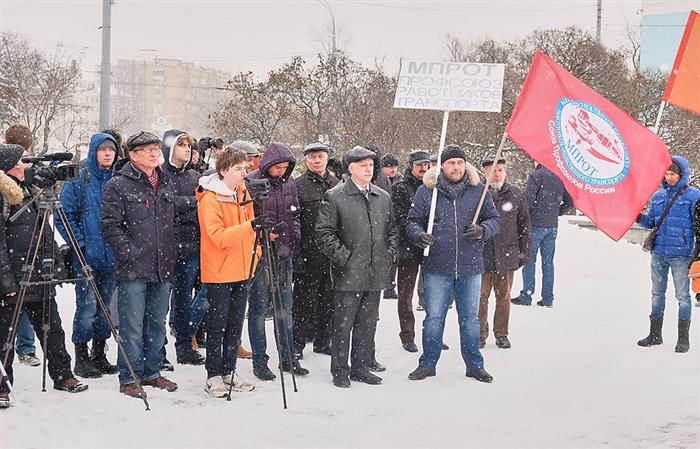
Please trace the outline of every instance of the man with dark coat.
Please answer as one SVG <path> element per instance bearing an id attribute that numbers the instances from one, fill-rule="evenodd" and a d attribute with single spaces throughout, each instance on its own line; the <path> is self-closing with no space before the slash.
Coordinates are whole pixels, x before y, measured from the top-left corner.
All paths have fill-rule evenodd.
<path id="1" fill-rule="evenodd" d="M 390 285 L 389 275 L 391 264 L 395 261 L 398 233 L 391 219 L 391 199 L 387 192 L 371 184 L 375 154 L 362 147 L 355 147 L 344 156 L 351 176 L 344 182 L 327 191 L 321 204 L 316 225 L 316 232 L 319 248 L 333 263 L 332 271 L 334 294 L 334 304 L 331 370 L 334 386 L 345 388 L 350 387 L 350 379 L 371 384 L 379 384 L 383 380 L 368 369 L 373 360 L 374 340 L 381 291 Z M 352 340 L 351 367 L 347 364 Z"/>
<path id="2" fill-rule="evenodd" d="M 556 174 L 540 164 L 535 169 L 529 176 L 526 187 L 526 198 L 528 205 L 532 227 L 532 236 L 531 255 L 529 263 L 524 266 L 522 271 L 523 281 L 523 287 L 518 297 L 511 300 L 512 304 L 530 306 L 536 285 L 535 274 L 537 258 L 537 253 L 541 253 L 542 261 L 542 278 L 541 299 L 536 305 L 552 308 L 554 299 L 554 260 L 556 240 L 558 228 L 558 217 L 573 207 L 573 200 Z"/>
<path id="3" fill-rule="evenodd" d="M 259 169 L 249 174 L 248 179 L 267 179 L 270 185 L 269 195 L 264 201 L 256 200 L 254 204 L 256 218 L 265 214 L 280 231 L 271 234 L 276 252 L 274 259 L 278 264 L 277 271 L 282 303 L 282 321 L 286 327 L 280 346 L 284 349 L 280 355 L 282 370 L 288 371 L 294 370 L 295 375 L 305 375 L 310 372 L 302 367 L 297 359 L 289 360 L 286 343 L 291 344 L 290 351 L 294 353 L 293 342 L 292 305 L 293 300 L 292 287 L 293 260 L 296 253 L 301 234 L 299 203 L 296 186 L 292 174 L 296 161 L 290 149 L 282 143 L 271 143 L 265 149 L 261 159 Z M 265 315 L 267 308 L 269 292 L 264 264 L 260 264 L 257 269 L 250 296 L 248 328 L 253 356 L 254 374 L 262 380 L 271 380 L 276 378 L 267 365 L 269 358 L 266 352 Z"/>
<path id="4" fill-rule="evenodd" d="M 175 209 L 175 195 L 172 181 L 159 166 L 162 143 L 158 136 L 143 131 L 129 137 L 127 141 L 130 160 L 121 170 L 115 173 L 105 188 L 101 221 L 104 237 L 115 253 L 116 258 L 115 271 L 118 287 L 119 332 L 125 351 L 137 377 L 133 380 L 121 351 L 118 356 L 120 392 L 131 397 L 142 398 L 147 395 L 138 383 L 173 392 L 178 385 L 162 376 L 160 370 L 166 331 L 165 321 L 168 309 L 169 281 L 172 277 L 177 256 L 178 243 L 175 239 L 174 223 Z"/>
<path id="5" fill-rule="evenodd" d="M 466 155 L 463 149 L 455 144 L 445 148 L 442 154 L 442 171 L 432 192 L 424 185 L 418 189 L 407 217 L 406 232 L 410 241 L 423 248 L 430 246 L 429 256 L 423 258 L 422 267 L 424 274 L 426 316 L 423 325 L 423 352 L 417 369 L 407 376 L 412 380 L 421 380 L 436 375 L 436 366 L 441 354 L 445 320 L 451 296 L 454 292 L 460 330 L 461 353 L 466 366 L 466 375 L 482 382 L 491 382 L 494 378 L 483 368 L 483 359 L 479 347 L 479 323 L 478 314 L 481 277 L 484 270 L 483 245 L 499 231 L 500 219 L 490 194 L 486 194 L 482 207 L 478 213 L 477 220 L 473 223 L 484 187 L 480 182 L 476 169 L 466 162 Z M 432 194 L 437 194 L 434 227 L 430 235 L 427 231 Z"/>
<path id="6" fill-rule="evenodd" d="M 8 220 L 23 207 L 32 202 L 36 189 L 25 182 L 25 169 L 32 165 L 21 161 L 23 146 L 0 144 L 0 192 L 2 196 L 2 213 L 0 217 L 0 341 L 4 345 L 14 325 L 12 321 L 20 290 L 20 281 L 23 277 L 26 260 L 40 207 L 35 201 L 30 205 L 13 221 Z M 48 361 L 48 372 L 54 383 L 54 389 L 76 393 L 88 388 L 75 379 L 71 370 L 71 359 L 65 348 L 65 337 L 55 297 L 55 286 L 29 285 L 23 300 L 22 307 L 39 338 L 40 343 Z M 45 239 L 42 245 L 42 252 L 35 262 L 30 282 L 42 281 L 43 262 L 40 258 L 57 254 L 58 249 L 54 241 Z M 0 364 L 7 356 L 7 362 L 4 366 L 10 382 L 14 384 L 13 369 L 14 349 L 12 344 L 0 349 Z M 0 381 L 0 408 L 9 407 L 9 387 L 4 381 Z M 55 272 L 54 278 L 61 276 L 62 265 L 54 266 Z M 45 222 L 44 235 L 51 235 L 50 225 Z M 42 327 L 44 320 L 48 320 L 46 328 Z M 44 337 L 48 339 L 48 345 L 44 346 Z"/>
<path id="7" fill-rule="evenodd" d="M 172 305 L 170 321 L 173 323 L 175 332 L 175 345 L 177 362 L 181 364 L 200 365 L 204 364 L 204 357 L 192 348 L 192 338 L 196 335 L 200 319 L 195 319 L 196 311 L 202 309 L 204 298 L 199 295 L 200 304 L 193 303 L 193 291 L 199 272 L 199 254 L 200 232 L 197 216 L 197 201 L 194 193 L 201 175 L 197 170 L 189 167 L 192 157 L 191 143 L 195 140 L 185 132 L 175 129 L 165 131 L 162 150 L 164 162 L 161 166 L 162 171 L 169 179 L 175 198 L 174 234 L 177 247 L 177 257 L 171 282 L 171 301 Z"/>
<path id="8" fill-rule="evenodd" d="M 391 195 L 395 185 L 403 179 L 403 175 L 398 172 L 399 161 L 393 154 L 387 154 L 381 158 L 381 169 L 384 175 L 386 175 L 389 181 L 389 189 L 387 192 Z M 398 295 L 395 288 L 396 286 L 397 264 L 393 264 L 390 276 L 393 288 L 387 289 L 383 292 L 383 297 L 386 299 L 397 299 Z"/>
<path id="9" fill-rule="evenodd" d="M 489 332 L 488 317 L 488 304 L 491 291 L 495 293 L 496 299 L 493 329 L 497 346 L 503 350 L 512 347 L 508 337 L 508 329 L 510 309 L 510 294 L 514 272 L 530 260 L 530 225 L 529 212 L 521 190 L 506 181 L 506 159 L 500 158 L 497 162 L 494 156 L 490 156 L 481 161 L 485 178 L 492 172 L 489 190 L 493 198 L 495 206 L 501 218 L 500 232 L 484 244 L 483 254 L 485 271 L 482 276 L 479 316 L 481 326 L 480 339 L 480 347 L 484 347 Z"/>
<path id="10" fill-rule="evenodd" d="M 424 251 L 408 240 L 405 227 L 406 219 L 416 192 L 423 182 L 423 177 L 428 169 L 430 164 L 428 152 L 418 149 L 409 153 L 409 164 L 402 179 L 392 188 L 392 213 L 394 221 L 399 231 L 398 260 L 398 276 L 397 280 L 398 288 L 398 311 L 400 327 L 400 337 L 403 348 L 409 352 L 418 352 L 415 342 L 415 320 L 412 303 L 415 283 Z"/>
<path id="11" fill-rule="evenodd" d="M 301 233 L 299 252 L 295 259 L 293 298 L 294 342 L 296 351 L 301 355 L 307 341 L 313 341 L 313 350 L 317 353 L 330 354 L 332 330 L 333 297 L 330 272 L 330 261 L 320 250 L 316 239 L 315 228 L 320 205 L 326 191 L 338 184 L 339 180 L 327 172 L 327 164 L 330 148 L 322 143 L 314 143 L 305 147 L 303 153 L 307 171 L 295 179 L 301 211 L 300 215 Z"/>
<path id="12" fill-rule="evenodd" d="M 102 199 L 105 185 L 112 177 L 112 169 L 118 153 L 118 142 L 110 134 L 98 133 L 91 137 L 85 168 L 81 169 L 79 179 L 65 183 L 61 189 L 60 200 L 69 225 L 88 264 L 93 271 L 94 282 L 108 311 L 117 282 L 114 276 L 114 255 L 112 250 L 103 238 L 100 219 L 102 207 Z M 111 330 L 101 309 L 98 305 L 95 293 L 86 281 L 76 282 L 76 308 L 74 316 L 72 340 L 75 346 L 76 361 L 75 366 L 75 373 L 82 377 L 99 377 L 103 374 L 117 374 L 117 367 L 107 361 L 105 353 L 106 340 L 111 336 Z M 66 242 L 70 240 L 61 220 L 55 217 L 55 226 Z M 77 256 L 73 250 L 73 265 L 76 269 L 76 276 L 83 278 Z M 92 359 L 88 354 L 88 344 L 92 340 Z"/>

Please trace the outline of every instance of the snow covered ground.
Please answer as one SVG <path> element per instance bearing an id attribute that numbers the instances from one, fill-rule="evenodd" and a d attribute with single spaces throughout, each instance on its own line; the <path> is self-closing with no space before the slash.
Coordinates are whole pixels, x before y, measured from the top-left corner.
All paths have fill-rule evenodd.
<path id="1" fill-rule="evenodd" d="M 691 327 L 691 352 L 675 354 L 677 307 L 675 300 L 668 301 L 663 345 L 644 349 L 635 344 L 648 330 L 650 280 L 647 255 L 637 245 L 613 242 L 599 232 L 582 230 L 562 220 L 556 263 L 555 308 L 512 307 L 510 333 L 513 349 L 499 350 L 491 337 L 483 351 L 487 370 L 496 378 L 490 386 L 465 377 L 459 350 L 455 310 L 450 311 L 445 339 L 452 349 L 443 353 L 437 377 L 416 383 L 406 377 L 417 365 L 418 355 L 406 353 L 399 344 L 396 300 L 382 300 L 377 337 L 377 358 L 388 367 L 381 387 L 355 383 L 346 391 L 331 386 L 328 357 L 307 350 L 303 364 L 312 374 L 298 380 L 299 393 L 289 393 L 289 410 L 282 410 L 279 381 L 258 384 L 253 393 L 237 393 L 231 401 L 208 399 L 203 392 L 205 368 L 179 366 L 168 376 L 180 385 L 178 392 L 168 393 L 147 388 L 152 410 L 145 413 L 142 402 L 119 395 L 116 375 L 87 381 L 90 390 L 77 396 L 55 391 L 40 392 L 41 369 L 15 365 L 18 404 L 0 415 L 0 449 L 45 448 L 337 448 L 377 447 L 382 448 L 685 448 L 698 447 L 700 428 L 700 329 Z M 74 306 L 72 286 L 61 293 L 60 308 L 68 336 Z M 254 382 L 250 360 L 239 361 L 239 373 Z M 512 292 L 517 293 L 521 283 L 519 272 Z M 115 360 L 115 343 L 110 344 L 110 360 Z"/>

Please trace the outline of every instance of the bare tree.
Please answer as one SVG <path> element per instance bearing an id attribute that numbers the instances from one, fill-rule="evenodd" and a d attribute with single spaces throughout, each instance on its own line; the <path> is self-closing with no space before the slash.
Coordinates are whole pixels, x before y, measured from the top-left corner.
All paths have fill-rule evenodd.
<path id="1" fill-rule="evenodd" d="M 36 149 L 39 154 L 45 153 L 48 149 L 54 123 L 62 115 L 80 108 L 73 101 L 73 96 L 81 83 L 81 74 L 79 63 L 74 56 L 68 55 L 60 45 L 56 47 L 54 53 L 48 56 L 30 48 L 27 41 L 11 34 L 0 33 L 0 44 L 3 48 L 0 64 L 6 68 L 7 75 L 17 87 L 17 102 L 21 122 L 30 128 L 37 142 L 41 142 Z"/>

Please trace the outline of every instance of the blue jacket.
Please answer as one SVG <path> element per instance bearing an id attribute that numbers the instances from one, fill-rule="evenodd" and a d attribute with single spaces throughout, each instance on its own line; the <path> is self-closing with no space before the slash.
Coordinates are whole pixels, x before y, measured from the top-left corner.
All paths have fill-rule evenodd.
<path id="1" fill-rule="evenodd" d="M 674 203 L 658 231 L 652 252 L 659 255 L 668 256 L 676 256 L 691 257 L 694 245 L 693 215 L 696 204 L 700 198 L 700 190 L 689 186 L 678 198 Z M 687 186 L 691 175 L 691 170 L 688 162 L 685 158 L 673 155 L 672 160 L 680 166 L 682 170 L 681 180 L 674 186 L 670 186 L 664 179 L 660 188 L 651 197 L 647 212 L 641 216 L 640 226 L 650 229 L 656 226 L 668 204 L 681 187 Z"/>
<path id="2" fill-rule="evenodd" d="M 448 182 L 441 173 L 436 186 L 438 193 L 434 226 L 432 234 L 436 240 L 431 246 L 429 256 L 423 258 L 422 268 L 427 273 L 450 276 L 471 275 L 484 273 L 483 249 L 484 243 L 500 230 L 500 217 L 495 207 L 490 193 L 487 194 L 477 222 L 484 227 L 484 237 L 480 240 L 472 240 L 462 235 L 464 230 L 475 214 L 484 186 L 479 182 L 478 175 L 473 167 L 468 166 L 468 171 L 458 188 L 456 198 L 449 193 Z M 431 203 L 432 191 L 423 185 L 418 188 L 407 216 L 405 228 L 406 235 L 411 242 L 417 243 L 421 234 L 426 231 Z"/>
<path id="3" fill-rule="evenodd" d="M 528 205 L 532 228 L 558 228 L 558 217 L 563 214 L 573 206 L 573 200 L 565 188 L 562 181 L 554 173 L 540 164 L 528 177 L 526 188 L 526 197 Z"/>
<path id="4" fill-rule="evenodd" d="M 88 264 L 96 271 L 111 273 L 114 269 L 114 257 L 113 252 L 102 236 L 101 225 L 102 198 L 105 184 L 112 178 L 112 169 L 102 169 L 97 164 L 97 150 L 101 143 L 108 139 L 117 144 L 114 138 L 107 134 L 97 133 L 92 136 L 90 142 L 86 168 L 80 170 L 80 176 L 78 180 L 67 182 L 63 185 L 60 196 L 60 201 L 71 228 L 76 237 L 78 244 L 82 247 Z M 55 220 L 56 228 L 64 239 L 68 242 L 68 235 L 60 220 Z M 89 179 L 85 185 L 86 169 L 89 175 Z M 87 189 L 83 195 L 83 188 Z"/>

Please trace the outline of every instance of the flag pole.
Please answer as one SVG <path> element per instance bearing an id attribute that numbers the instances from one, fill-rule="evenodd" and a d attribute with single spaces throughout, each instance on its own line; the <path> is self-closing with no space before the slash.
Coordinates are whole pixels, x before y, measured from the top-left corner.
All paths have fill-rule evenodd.
<path id="1" fill-rule="evenodd" d="M 494 163 L 488 173 L 486 177 L 485 184 L 479 203 L 472 221 L 472 224 L 476 224 L 482 207 L 485 200 L 485 197 L 492 179 L 493 171 L 493 166 L 497 165 L 498 161 L 501 157 L 502 149 L 506 141 L 507 137 L 507 129 L 503 134 L 502 139 L 496 153 Z"/>
<path id="2" fill-rule="evenodd" d="M 662 116 L 665 106 L 667 103 L 666 101 L 662 101 L 659 110 L 653 130 L 654 133 L 658 135 L 658 132 Z"/>
<path id="3" fill-rule="evenodd" d="M 435 178 L 437 182 L 441 168 L 441 157 L 445 142 L 449 115 L 449 111 L 444 111 L 441 135 L 437 161 Z M 428 234 L 432 234 L 437 200 L 437 184 L 432 190 L 431 206 L 429 216 L 427 231 Z M 430 251 L 430 245 L 424 249 L 424 256 L 428 256 Z"/>

